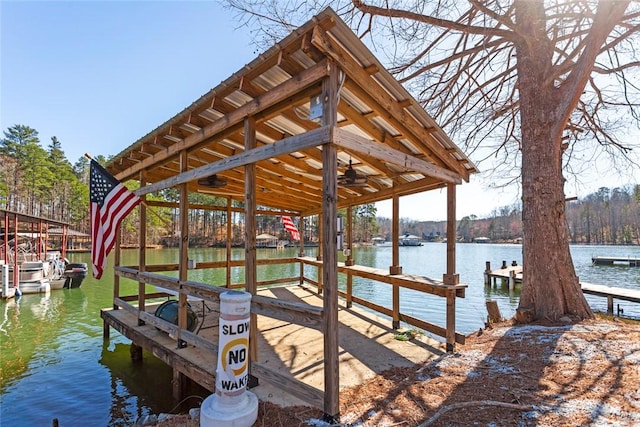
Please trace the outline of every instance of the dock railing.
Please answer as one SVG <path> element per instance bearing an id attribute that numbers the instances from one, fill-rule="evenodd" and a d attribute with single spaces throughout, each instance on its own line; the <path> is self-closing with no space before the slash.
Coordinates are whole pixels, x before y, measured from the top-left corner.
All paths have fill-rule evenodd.
<path id="1" fill-rule="evenodd" d="M 338 262 L 338 272 L 346 275 L 346 291 L 339 290 L 338 294 L 345 299 L 347 308 L 351 307 L 354 302 L 391 318 L 392 327 L 397 330 L 402 322 L 417 327 L 435 335 L 445 338 L 448 347 L 454 348 L 455 343 L 465 344 L 465 336 L 455 331 L 455 305 L 456 298 L 464 298 L 467 285 L 461 284 L 451 286 L 437 280 L 421 276 L 405 274 L 390 275 L 388 271 L 360 265 L 348 266 L 344 263 Z M 410 289 L 415 291 L 446 298 L 446 326 L 441 326 L 400 312 L 400 288 Z M 392 289 L 392 299 L 390 308 L 353 295 L 353 277 L 361 277 L 390 285 Z M 319 271 L 322 267 L 322 262 L 313 257 L 299 257 L 301 265 L 301 284 L 306 283 L 316 286 L 318 293 L 322 292 L 323 285 L 320 281 L 304 275 L 304 266 L 309 265 L 318 268 L 317 278 L 322 276 Z"/>
<path id="2" fill-rule="evenodd" d="M 346 276 L 346 291 L 338 291 L 348 308 L 354 302 L 391 318 L 392 326 L 397 329 L 401 321 L 446 339 L 447 347 L 465 343 L 465 335 L 455 332 L 455 299 L 465 296 L 466 285 L 448 286 L 439 281 L 419 276 L 403 275 L 389 275 L 387 271 L 358 265 L 350 266 L 338 262 L 338 271 Z M 181 280 L 160 273 L 179 270 L 178 264 L 145 265 L 145 271 L 140 271 L 137 266 L 116 266 L 115 273 L 118 277 L 139 283 L 138 294 L 119 295 L 120 286 L 114 287 L 114 309 L 126 310 L 138 319 L 138 325 L 150 325 L 165 332 L 176 341 L 178 348 L 187 344 L 203 349 L 218 358 L 218 340 L 212 340 L 198 334 L 199 329 L 193 332 L 187 329 L 186 322 L 178 321 L 177 325 L 155 315 L 148 301 L 178 296 L 178 319 L 187 319 L 187 301 L 197 299 L 207 305 L 207 316 L 219 316 L 220 294 L 230 289 L 246 288 L 244 283 L 227 283 L 221 287 L 189 280 Z M 319 331 L 323 331 L 323 308 L 305 303 L 288 301 L 281 299 L 254 294 L 251 301 L 251 313 L 276 319 Z M 441 297 L 446 300 L 446 326 L 441 326 L 400 312 L 400 287 Z M 284 389 L 301 399 L 321 409 L 324 403 L 324 391 L 308 385 L 288 374 L 279 372 L 257 361 L 252 361 L 250 371 L 252 375 Z M 322 293 L 322 283 L 314 278 L 309 268 L 316 268 L 316 278 L 321 277 L 322 262 L 312 257 L 257 259 L 257 265 L 299 264 L 299 275 L 268 280 L 258 281 L 258 288 L 289 284 L 317 286 L 317 293 Z M 352 288 L 353 277 L 360 277 L 388 284 L 393 287 L 393 298 L 390 307 L 381 305 L 353 295 Z M 243 267 L 243 259 L 229 262 L 199 262 L 193 267 L 197 269 Z M 215 382 L 206 380 L 204 386 L 211 389 Z M 147 285 L 155 286 L 154 292 L 146 292 Z"/>
<path id="3" fill-rule="evenodd" d="M 207 305 L 209 315 L 219 317 L 220 294 L 230 289 L 244 288 L 244 284 L 229 284 L 229 286 L 216 286 L 188 280 L 184 281 L 158 273 L 178 270 L 178 264 L 166 264 L 164 265 L 146 265 L 146 271 L 140 271 L 135 267 L 116 266 L 115 271 L 117 276 L 147 285 L 155 286 L 161 291 L 134 295 L 114 295 L 114 308 L 126 310 L 143 322 L 164 331 L 177 342 L 178 348 L 183 343 L 203 349 L 217 359 L 219 344 L 185 328 L 156 316 L 150 311 L 146 311 L 147 301 L 176 296 L 185 295 L 183 300 L 198 299 Z M 259 295 L 253 295 L 251 303 L 251 313 L 285 321 L 311 329 L 322 330 L 323 309 L 306 303 L 295 302 Z M 251 361 L 251 375 L 287 390 L 292 394 L 314 406 L 322 408 L 324 401 L 324 392 L 256 361 Z M 287 283 L 298 284 L 300 276 L 261 281 L 257 284 L 262 287 Z M 296 258 L 258 260 L 258 265 L 298 263 Z M 196 268 L 227 268 L 227 262 L 214 262 L 212 263 L 198 263 Z M 178 304 L 178 318 L 186 318 L 187 306 Z M 202 384 L 213 392 L 215 383 L 212 379 Z M 233 261 L 233 266 L 240 267 L 244 266 L 244 261 Z"/>

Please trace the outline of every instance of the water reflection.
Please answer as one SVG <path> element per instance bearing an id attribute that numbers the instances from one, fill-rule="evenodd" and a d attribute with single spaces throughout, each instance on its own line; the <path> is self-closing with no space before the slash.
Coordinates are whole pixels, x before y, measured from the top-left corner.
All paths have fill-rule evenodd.
<path id="1" fill-rule="evenodd" d="M 132 426 L 138 418 L 150 414 L 164 411 L 169 412 L 183 412 L 193 407 L 197 407 L 203 399 L 211 393 L 196 384 L 191 383 L 187 389 L 187 398 L 182 403 L 173 401 L 172 392 L 172 369 L 163 362 L 146 351 L 143 351 L 143 359 L 139 361 L 133 361 L 130 356 L 131 347 L 128 343 L 114 342 L 107 341 L 103 344 L 99 362 L 109 372 L 111 392 L 110 419 L 109 426 Z"/>
<path id="2" fill-rule="evenodd" d="M 129 353 L 129 341 L 113 330 L 108 344 L 103 341 L 100 309 L 112 306 L 113 290 L 112 256 L 101 281 L 87 277 L 81 288 L 50 291 L 48 295 L 25 295 L 19 299 L 0 301 L 0 390 L 2 397 L 0 416 L 3 425 L 51 425 L 52 418 L 58 418 L 63 426 L 85 425 L 116 426 L 131 425 L 136 418 L 147 413 L 171 412 L 175 407 L 171 386 L 172 372 L 165 364 L 146 353 L 143 364 L 132 364 Z M 457 269 L 461 283 L 468 284 L 466 298 L 456 300 L 457 331 L 464 333 L 476 331 L 486 320 L 485 300 L 496 300 L 503 316 L 511 318 L 518 304 L 519 286 L 512 292 L 505 286 L 485 287 L 483 275 L 486 260 L 498 267 L 502 261 L 522 263 L 522 248 L 518 245 L 494 245 L 458 244 L 457 249 Z M 591 257 L 599 255 L 640 257 L 640 247 L 605 247 L 571 246 L 576 273 L 583 282 L 640 289 L 640 267 L 591 266 Z M 446 269 L 446 244 L 426 243 L 422 247 L 400 247 L 400 263 L 405 273 L 441 279 Z M 401 288 L 401 311 L 440 325 L 445 324 L 445 300 L 441 298 Z M 362 278 L 353 278 L 354 295 L 390 308 L 391 286 Z M 387 270 L 392 263 L 392 249 L 388 247 L 354 248 L 355 263 Z M 283 276 L 299 277 L 299 265 L 261 265 L 259 272 L 260 280 L 272 280 Z M 215 285 L 226 283 L 225 269 L 214 270 L 189 270 L 189 279 Z M 226 250 L 218 248 L 189 249 L 189 257 L 197 262 L 226 261 Z M 147 264 L 178 263 L 178 249 L 147 250 Z M 299 248 L 281 250 L 267 249 L 258 251 L 258 258 L 295 257 Z M 137 294 L 139 283 L 129 280 L 121 280 L 121 295 Z M 137 250 L 124 250 L 122 254 L 122 265 L 136 265 L 139 259 Z M 625 315 L 640 317 L 640 304 L 620 302 Z M 606 298 L 587 296 L 589 302 L 595 309 L 606 310 Z M 234 268 L 231 275 L 234 283 L 244 283 L 243 268 Z M 70 262 L 90 262 L 89 254 L 70 254 Z M 315 267 L 305 266 L 305 276 L 318 280 Z M 245 249 L 233 248 L 231 259 L 243 259 Z M 339 275 L 339 287 L 345 289 L 347 276 Z M 318 248 L 307 249 L 307 255 L 316 257 Z M 189 400 L 184 409 L 197 405 Z"/>

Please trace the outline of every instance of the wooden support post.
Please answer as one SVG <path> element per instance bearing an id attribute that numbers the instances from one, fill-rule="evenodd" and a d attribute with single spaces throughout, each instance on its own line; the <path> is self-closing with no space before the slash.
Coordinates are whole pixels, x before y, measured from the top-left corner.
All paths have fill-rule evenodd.
<path id="1" fill-rule="evenodd" d="M 320 261 L 323 259 L 323 255 L 322 251 L 323 245 L 323 223 L 324 217 L 321 213 L 318 216 L 318 235 L 319 243 L 318 241 L 317 260 Z M 321 263 L 318 267 L 318 273 L 317 278 L 318 282 L 318 286 L 317 290 L 320 295 L 323 291 L 323 268 Z"/>
<path id="2" fill-rule="evenodd" d="M 110 337 L 110 328 L 108 322 L 105 320 L 103 320 L 103 338 L 104 340 L 108 340 Z"/>
<path id="3" fill-rule="evenodd" d="M 144 272 L 146 269 L 146 222 L 147 216 L 146 195 L 140 195 L 141 202 L 139 205 L 140 220 L 139 239 L 139 271 Z M 138 314 L 145 311 L 146 303 L 146 287 L 144 282 L 138 282 Z M 142 169 L 139 174 L 140 187 L 143 188 L 146 184 L 146 173 L 144 169 Z M 138 321 L 138 326 L 145 325 L 145 322 L 139 316 Z"/>
<path id="4" fill-rule="evenodd" d="M 510 272 L 509 270 L 509 280 L 508 282 L 509 290 L 512 291 L 515 289 L 516 279 L 516 272 L 515 270 L 511 270 Z"/>
<path id="5" fill-rule="evenodd" d="M 338 331 L 339 327 L 338 316 L 338 282 L 337 259 L 337 226 L 336 222 L 337 212 L 337 147 L 332 143 L 323 145 L 322 154 L 323 176 L 322 182 L 323 188 L 321 248 L 324 265 L 322 277 L 324 289 L 323 303 L 324 311 L 323 319 L 324 347 L 324 417 L 329 421 L 334 422 L 339 421 L 339 393 L 340 389 L 339 370 Z M 339 99 L 338 94 L 339 82 L 338 67 L 333 62 L 328 63 L 329 75 L 323 81 L 322 85 L 323 107 L 322 122 L 324 126 L 333 127 L 337 126 L 337 111 Z"/>
<path id="6" fill-rule="evenodd" d="M 392 265 L 390 266 L 389 273 L 391 275 L 398 275 L 402 274 L 402 268 L 399 264 L 399 236 L 400 232 L 399 227 L 399 196 L 394 195 L 392 199 Z"/>
<path id="7" fill-rule="evenodd" d="M 225 287 L 230 288 L 231 286 L 231 269 L 232 247 L 232 220 L 231 222 L 232 212 L 231 207 L 232 201 L 231 197 L 227 197 L 227 205 L 226 209 L 227 221 L 226 227 L 227 231 L 226 252 L 226 276 Z"/>
<path id="8" fill-rule="evenodd" d="M 351 273 L 347 273 L 346 290 L 347 295 L 346 298 L 346 307 L 351 309 L 352 305 L 352 301 L 353 297 L 352 293 L 353 283 L 353 278 Z"/>
<path id="9" fill-rule="evenodd" d="M 143 361 L 143 349 L 142 347 L 132 343 L 130 346 L 130 355 L 131 359 L 135 362 L 139 362 Z"/>
<path id="10" fill-rule="evenodd" d="M 300 236 L 299 249 L 298 256 L 302 257 L 305 256 L 304 245 L 304 240 L 305 220 L 303 216 L 299 216 L 299 230 Z"/>
<path id="11" fill-rule="evenodd" d="M 189 209 L 188 194 L 188 184 L 180 184 L 180 198 L 179 202 L 180 218 L 180 237 L 181 235 L 179 250 L 179 280 L 186 281 L 188 277 L 188 255 L 189 237 L 188 214 Z M 178 319 L 177 342 L 177 347 L 182 348 L 186 347 L 186 343 L 181 338 L 181 334 L 183 330 L 187 329 L 187 297 L 184 293 L 180 292 L 178 296 Z M 188 172 L 188 154 L 187 150 L 182 150 L 180 154 L 180 164 L 181 172 Z"/>
<path id="12" fill-rule="evenodd" d="M 447 259 L 446 272 L 443 276 L 443 282 L 447 285 L 455 285 L 459 284 L 459 276 L 456 272 L 456 189 L 456 184 L 449 183 L 447 186 Z"/>
<path id="13" fill-rule="evenodd" d="M 456 296 L 455 289 L 452 287 L 446 290 L 446 333 L 446 351 L 450 353 L 455 352 L 455 318 Z"/>
<path id="14" fill-rule="evenodd" d="M 188 385 L 188 377 L 176 369 L 174 367 L 172 375 L 172 395 L 175 401 L 181 401 L 184 399 Z"/>
<path id="15" fill-rule="evenodd" d="M 399 285 L 395 283 L 392 286 L 392 328 L 396 330 L 400 328 L 400 322 L 399 318 L 400 314 L 400 300 Z"/>
<path id="16" fill-rule="evenodd" d="M 246 291 L 255 296 L 257 292 L 257 262 L 256 239 L 256 211 L 257 207 L 256 188 L 256 164 L 252 163 L 245 166 L 245 271 L 245 283 Z M 258 361 L 258 332 L 257 315 L 251 312 L 250 317 L 249 340 L 249 368 L 253 363 Z M 257 147 L 256 134 L 256 123 L 254 117 L 247 117 L 244 122 L 244 134 L 245 152 L 249 153 Z M 249 372 L 249 381 L 252 387 L 258 385 L 257 377 L 253 375 L 250 367 Z"/>
<path id="17" fill-rule="evenodd" d="M 613 296 L 611 295 L 607 295 L 607 314 L 613 314 Z"/>
<path id="18" fill-rule="evenodd" d="M 121 229 L 119 226 L 116 231 L 114 250 L 114 267 L 120 265 L 121 261 L 121 249 L 120 245 L 121 241 Z M 114 288 L 113 295 L 114 293 L 113 306 L 113 310 L 118 310 L 119 306 L 115 303 L 115 299 L 120 298 L 120 275 L 114 274 Z"/>
<path id="19" fill-rule="evenodd" d="M 322 214 L 318 214 L 318 241 L 319 239 L 316 259 L 320 262 L 323 258 L 322 248 L 323 242 L 323 228 L 322 224 L 324 219 Z"/>
<path id="20" fill-rule="evenodd" d="M 347 206 L 347 240 L 348 254 L 344 264 L 347 266 L 354 266 L 353 253 L 353 223 L 352 206 Z"/>
<path id="21" fill-rule="evenodd" d="M 304 237 L 305 239 L 304 232 L 305 228 L 304 223 L 304 218 L 302 215 L 300 218 L 300 230 L 299 228 L 300 236 L 300 243 L 298 256 L 301 257 L 305 256 L 304 249 Z M 304 285 L 304 263 L 301 261 L 299 264 L 299 285 Z"/>
<path id="22" fill-rule="evenodd" d="M 491 265 L 490 261 L 486 261 L 485 264 L 484 280 L 485 286 L 490 286 L 491 284 L 491 279 L 490 275 L 491 271 Z"/>

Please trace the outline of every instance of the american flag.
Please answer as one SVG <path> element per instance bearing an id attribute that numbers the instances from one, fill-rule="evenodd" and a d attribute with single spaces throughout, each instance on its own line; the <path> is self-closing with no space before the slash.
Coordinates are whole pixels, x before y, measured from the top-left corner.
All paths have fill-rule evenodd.
<path id="1" fill-rule="evenodd" d="M 300 236 L 299 232 L 297 228 L 294 224 L 290 216 L 282 216 L 282 221 L 286 230 L 289 231 L 293 240 L 300 240 Z"/>
<path id="2" fill-rule="evenodd" d="M 90 169 L 90 211 L 91 221 L 93 277 L 100 279 L 105 268 L 107 257 L 114 245 L 116 233 L 121 221 L 137 206 L 140 200 L 137 196 L 111 175 L 98 163 L 92 159 Z"/>

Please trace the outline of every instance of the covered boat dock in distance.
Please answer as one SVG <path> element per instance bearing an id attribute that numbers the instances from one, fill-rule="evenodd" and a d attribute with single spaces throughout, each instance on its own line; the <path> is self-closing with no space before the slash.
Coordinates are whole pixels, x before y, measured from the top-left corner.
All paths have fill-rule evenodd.
<path id="1" fill-rule="evenodd" d="M 141 186 L 136 192 L 140 197 L 171 188 L 179 189 L 178 204 L 146 202 L 139 207 L 141 220 L 139 266 L 120 266 L 119 247 L 115 248 L 114 308 L 102 310 L 106 334 L 111 325 L 138 345 L 151 350 L 173 367 L 177 385 L 184 375 L 208 387 L 215 383 L 210 360 L 184 362 L 188 350 L 216 357 L 218 348 L 214 328 L 191 331 L 187 329 L 187 300 L 198 298 L 205 319 L 218 316 L 219 294 L 232 286 L 252 293 L 249 357 L 252 384 L 273 385 L 303 401 L 322 408 L 328 420 L 339 418 L 339 392 L 348 369 L 342 314 L 362 306 L 387 316 L 389 320 L 369 320 L 395 330 L 403 322 L 442 337 L 447 352 L 465 339 L 455 331 L 456 298 L 464 297 L 466 285 L 460 284 L 455 264 L 455 239 L 449 238 L 443 254 L 447 263 L 442 278 L 424 278 L 404 271 L 399 261 L 399 197 L 446 187 L 449 236 L 455 236 L 456 187 L 477 170 L 428 114 L 389 73 L 331 8 L 325 10 L 172 118 L 114 157 L 105 168 L 121 181 L 136 180 Z M 231 243 L 228 239 L 226 261 L 199 261 L 194 267 L 188 258 L 188 209 L 218 209 L 244 215 L 245 259 L 231 259 Z M 387 271 L 354 264 L 351 227 L 353 207 L 390 199 L 393 204 L 392 264 Z M 291 216 L 301 230 L 306 219 L 319 218 L 319 244 L 310 257 L 301 241 L 298 257 L 258 259 L 256 248 L 256 215 Z M 181 241 L 178 264 L 148 265 L 145 251 L 147 210 L 155 206 L 179 208 Z M 447 317 L 443 325 L 400 312 L 400 287 L 441 298 Z M 276 347 L 272 334 L 287 325 L 315 337 L 322 346 L 321 354 L 307 367 L 298 366 L 295 355 L 304 352 L 305 341 L 291 343 L 287 349 Z M 392 300 L 385 306 L 354 296 L 351 290 L 354 276 L 389 285 Z M 164 295 L 162 288 L 178 294 L 178 326 L 153 315 L 153 299 Z M 226 283 L 208 284 L 188 281 L 188 269 L 226 269 Z M 260 277 L 258 267 L 269 264 L 295 264 L 300 273 L 273 280 Z M 188 204 L 189 192 L 199 192 L 225 198 L 226 206 L 197 206 Z M 138 295 L 120 295 L 120 280 L 138 282 Z M 231 269 L 243 268 L 245 283 L 232 285 Z M 339 208 L 346 209 L 345 230 L 338 230 L 337 217 Z M 306 381 L 300 372 L 320 371 L 321 381 Z M 367 352 L 348 352 L 362 364 L 367 365 Z M 339 240 L 349 249 L 343 263 L 339 262 Z M 372 338 L 367 343 L 384 351 L 384 345 Z M 320 295 L 320 305 L 308 302 Z M 270 327 L 268 322 L 281 322 L 279 327 Z M 166 273 L 178 270 L 177 278 Z M 260 357 L 270 352 L 269 361 Z M 275 368 L 272 358 L 282 363 Z"/>
<path id="2" fill-rule="evenodd" d="M 6 279 L 7 284 L 4 277 L 0 277 L 2 285 L 2 290 L 0 297 L 4 299 L 13 298 L 16 294 L 16 290 L 13 284 L 20 282 L 21 270 L 20 266 L 24 263 L 47 260 L 47 253 L 52 251 L 47 249 L 51 243 L 52 235 L 51 230 L 55 227 L 61 231 L 55 235 L 62 242 L 61 259 L 65 258 L 65 250 L 69 228 L 69 224 L 64 222 L 37 216 L 25 214 L 9 210 L 0 209 L 0 264 L 9 266 L 11 277 Z M 19 241 L 21 236 L 25 241 L 24 246 Z"/>

